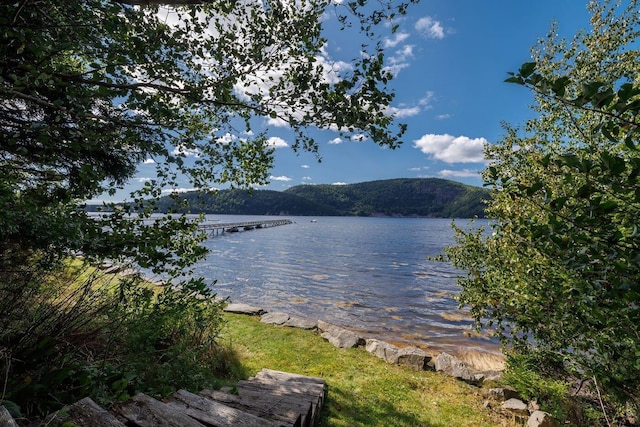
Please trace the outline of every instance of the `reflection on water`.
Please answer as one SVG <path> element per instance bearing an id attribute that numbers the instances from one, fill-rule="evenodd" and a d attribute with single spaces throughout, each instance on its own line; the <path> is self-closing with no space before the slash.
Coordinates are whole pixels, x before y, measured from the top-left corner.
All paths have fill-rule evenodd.
<path id="1" fill-rule="evenodd" d="M 472 322 L 467 313 L 458 310 L 454 296 L 459 291 L 454 280 L 458 272 L 446 263 L 428 261 L 427 257 L 441 254 L 443 246 L 454 242 L 450 219 L 421 219 L 322 217 L 313 222 L 304 217 L 290 217 L 295 224 L 222 235 L 209 239 L 206 244 L 212 253 L 196 267 L 196 273 L 207 278 L 218 295 L 230 297 L 232 301 L 259 305 L 269 311 L 284 311 L 291 314 L 320 319 L 359 330 L 366 336 L 373 336 L 393 342 L 448 349 L 452 347 L 478 348 L 497 352 L 498 342 L 476 334 L 470 335 Z M 255 220 L 255 217 L 208 216 L 222 222 Z"/>

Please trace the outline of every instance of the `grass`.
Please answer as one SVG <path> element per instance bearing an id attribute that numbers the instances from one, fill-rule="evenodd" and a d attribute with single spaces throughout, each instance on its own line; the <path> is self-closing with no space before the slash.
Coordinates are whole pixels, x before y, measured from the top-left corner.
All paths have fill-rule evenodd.
<path id="1" fill-rule="evenodd" d="M 324 378 L 329 389 L 327 402 L 322 414 L 320 426 L 470 426 L 490 426 L 503 425 L 504 421 L 483 407 L 480 390 L 439 373 L 431 372 L 416 372 L 403 367 L 391 365 L 371 355 L 361 348 L 353 349 L 338 349 L 313 332 L 297 329 L 263 324 L 255 317 L 227 313 L 223 316 L 227 323 L 221 334 L 220 343 L 231 347 L 235 352 L 243 368 L 243 375 L 250 376 L 265 368 Z"/>

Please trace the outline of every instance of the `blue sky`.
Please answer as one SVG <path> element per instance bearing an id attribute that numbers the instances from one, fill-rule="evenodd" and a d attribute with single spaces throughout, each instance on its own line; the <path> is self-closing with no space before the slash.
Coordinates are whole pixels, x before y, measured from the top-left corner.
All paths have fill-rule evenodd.
<path id="1" fill-rule="evenodd" d="M 521 63 L 530 60 L 530 48 L 548 33 L 552 21 L 557 20 L 560 35 L 570 38 L 581 28 L 588 28 L 587 0 L 539 0 L 533 3 L 514 0 L 423 0 L 420 4 L 411 6 L 407 15 L 400 21 L 398 30 L 384 39 L 388 64 L 397 74 L 391 85 L 397 93 L 393 106 L 401 121 L 408 125 L 403 146 L 395 150 L 381 148 L 371 141 L 343 141 L 330 131 L 316 132 L 322 163 L 311 153 L 294 153 L 290 148 L 293 136 L 287 128 L 264 122 L 277 149 L 275 166 L 271 173 L 271 184 L 264 188 L 279 190 L 301 184 L 342 184 L 394 178 L 439 177 L 478 186 L 482 184 L 478 172 L 483 169 L 482 144 L 498 141 L 503 133 L 500 123 L 504 121 L 514 124 L 521 123 L 533 114 L 530 109 L 531 95 L 525 88 L 503 82 L 509 71 L 516 71 Z M 326 48 L 327 56 L 336 61 L 348 61 L 361 45 L 352 35 L 330 30 Z M 142 164 L 136 177 L 126 189 L 140 185 L 153 174 L 154 164 Z"/>

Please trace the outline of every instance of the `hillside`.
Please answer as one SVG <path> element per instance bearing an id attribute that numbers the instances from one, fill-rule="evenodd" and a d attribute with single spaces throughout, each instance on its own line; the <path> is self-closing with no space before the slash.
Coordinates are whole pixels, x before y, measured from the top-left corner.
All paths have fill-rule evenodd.
<path id="1" fill-rule="evenodd" d="M 266 190 L 256 190 L 249 192 L 242 190 L 222 190 L 214 195 L 201 194 L 193 192 L 180 195 L 181 199 L 188 201 L 190 212 L 222 214 L 324 216 L 328 215 L 347 216 L 409 216 L 432 217 L 484 217 L 484 204 L 482 200 L 488 198 L 488 190 L 447 180 L 432 178 L 424 179 L 396 179 L 366 182 L 347 185 L 302 185 L 293 187 L 281 192 Z M 165 212 L 176 203 L 169 197 L 164 197 L 159 204 L 159 210 Z"/>

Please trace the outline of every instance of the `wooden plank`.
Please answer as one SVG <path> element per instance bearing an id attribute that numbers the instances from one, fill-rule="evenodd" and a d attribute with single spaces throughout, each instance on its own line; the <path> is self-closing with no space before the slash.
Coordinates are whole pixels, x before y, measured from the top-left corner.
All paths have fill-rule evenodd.
<path id="1" fill-rule="evenodd" d="M 143 394 L 138 394 L 129 401 L 119 405 L 114 408 L 114 412 L 123 417 L 127 420 L 127 426 L 146 427 L 204 427 L 202 424 L 185 414 L 177 411 L 173 408 L 163 403 Z"/>
<path id="2" fill-rule="evenodd" d="M 264 399 L 262 395 L 254 397 L 250 396 L 242 396 L 233 394 L 225 393 L 221 391 L 204 389 L 199 394 L 203 396 L 263 418 L 269 419 L 278 423 L 279 425 L 289 427 L 304 427 L 302 423 L 303 417 L 301 411 L 297 411 L 287 406 L 274 406 L 272 399 Z"/>
<path id="3" fill-rule="evenodd" d="M 261 418 L 251 414 L 223 404 L 218 402 L 189 392 L 184 390 L 180 390 L 173 394 L 173 399 L 166 402 L 168 406 L 188 415 L 205 424 L 218 427 L 279 427 L 279 425 L 269 420 Z"/>
<path id="4" fill-rule="evenodd" d="M 18 425 L 7 409 L 3 406 L 0 405 L 0 427 L 18 427 Z"/>
<path id="5" fill-rule="evenodd" d="M 295 382 L 314 383 L 321 384 L 326 387 L 326 382 L 320 378 L 289 373 L 280 371 L 272 370 L 264 368 L 254 377 L 259 378 L 268 378 L 288 382 Z"/>
<path id="6" fill-rule="evenodd" d="M 310 405 L 310 410 L 308 413 L 309 425 L 315 425 L 319 419 L 319 414 L 324 401 L 325 389 L 321 384 L 284 383 L 263 379 L 255 378 L 249 381 L 240 381 L 237 386 L 240 396 L 244 395 L 249 392 L 268 396 L 275 401 L 290 404 L 296 403 Z"/>
<path id="7" fill-rule="evenodd" d="M 88 396 L 71 405 L 67 406 L 65 411 L 59 412 L 53 419 L 62 423 L 69 422 L 79 426 L 106 427 L 125 427 L 125 425 L 112 414 L 101 407 L 91 399 Z"/>
<path id="8" fill-rule="evenodd" d="M 256 389 L 249 386 L 237 388 L 240 396 L 248 400 L 257 400 L 262 402 L 266 405 L 271 405 L 275 411 L 281 412 L 287 410 L 292 410 L 300 415 L 301 423 L 301 427 L 306 427 L 312 425 L 313 416 L 315 413 L 315 405 L 309 400 L 287 394 L 278 393 L 271 390 Z"/>

